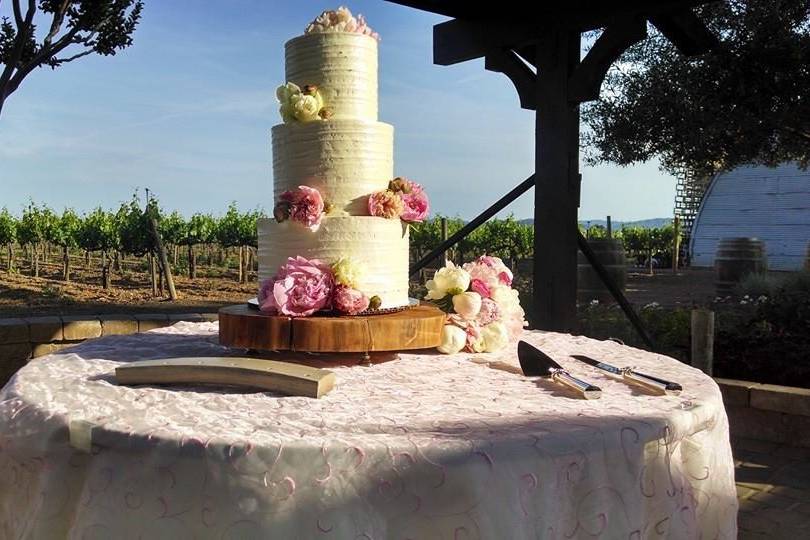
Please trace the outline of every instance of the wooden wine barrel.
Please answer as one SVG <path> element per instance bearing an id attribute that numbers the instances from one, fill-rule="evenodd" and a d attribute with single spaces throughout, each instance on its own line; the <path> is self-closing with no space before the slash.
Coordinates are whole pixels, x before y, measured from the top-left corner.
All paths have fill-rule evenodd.
<path id="1" fill-rule="evenodd" d="M 763 273 L 767 271 L 767 257 L 764 243 L 756 238 L 740 237 L 736 238 L 722 238 L 718 244 L 715 258 L 716 288 L 718 295 L 728 295 L 732 293 L 736 285 L 746 276 L 753 273 Z"/>
<path id="2" fill-rule="evenodd" d="M 627 278 L 627 270 L 625 252 L 622 241 L 614 239 L 593 239 L 587 241 L 597 258 L 603 265 L 614 282 L 621 291 L 625 291 Z M 595 299 L 601 302 L 611 302 L 615 300 L 596 272 L 585 257 L 582 252 L 578 252 L 577 282 L 578 290 L 578 302 L 583 303 L 588 303 Z"/>

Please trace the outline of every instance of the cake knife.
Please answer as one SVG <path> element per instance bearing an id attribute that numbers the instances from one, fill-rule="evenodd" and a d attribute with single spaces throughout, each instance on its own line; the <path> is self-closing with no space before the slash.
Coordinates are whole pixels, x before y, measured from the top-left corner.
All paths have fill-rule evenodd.
<path id="1" fill-rule="evenodd" d="M 573 358 L 616 376 L 620 376 L 625 381 L 642 387 L 657 394 L 670 395 L 677 395 L 683 390 L 680 384 L 638 372 L 632 367 L 619 368 L 584 355 L 571 355 Z"/>
<path id="2" fill-rule="evenodd" d="M 564 385 L 574 390 L 586 399 L 598 399 L 601 395 L 601 388 L 576 378 L 571 375 L 559 364 L 550 357 L 525 341 L 519 341 L 518 346 L 518 359 L 524 375 L 529 376 L 537 376 L 549 378 L 554 382 Z"/>

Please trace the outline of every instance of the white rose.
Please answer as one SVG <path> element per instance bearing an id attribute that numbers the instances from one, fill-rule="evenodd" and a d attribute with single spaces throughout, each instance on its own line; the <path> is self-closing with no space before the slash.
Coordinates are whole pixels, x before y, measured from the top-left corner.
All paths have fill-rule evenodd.
<path id="1" fill-rule="evenodd" d="M 316 96 L 299 94 L 297 94 L 292 96 L 290 101 L 295 118 L 302 122 L 306 122 L 316 120 L 319 118 L 318 113 L 321 107 L 321 106 Z"/>
<path id="2" fill-rule="evenodd" d="M 449 265 L 438 270 L 434 276 L 434 278 L 426 283 L 428 290 L 427 299 L 439 300 L 445 297 L 448 293 L 457 294 L 465 291 L 469 288 L 471 278 L 469 273 L 465 270 L 450 263 Z"/>
<path id="3" fill-rule="evenodd" d="M 474 320 L 480 311 L 482 304 L 482 298 L 478 292 L 464 292 L 453 296 L 452 299 L 454 311 L 465 319 L 470 320 Z"/>
<path id="4" fill-rule="evenodd" d="M 289 123 L 295 120 L 295 116 L 292 107 L 288 102 L 284 102 L 281 106 L 279 110 L 283 123 Z"/>
<path id="5" fill-rule="evenodd" d="M 283 105 L 289 102 L 291 96 L 301 93 L 300 87 L 293 83 L 289 82 L 284 85 L 279 86 L 276 91 L 276 96 L 278 101 Z"/>
<path id="6" fill-rule="evenodd" d="M 498 305 L 498 306 L 503 313 L 512 313 L 521 310 L 519 300 L 518 291 L 507 286 L 503 285 L 501 286 L 497 286 L 491 289 L 491 297 Z"/>
<path id="7" fill-rule="evenodd" d="M 442 332 L 442 343 L 436 348 L 441 352 L 445 354 L 455 354 L 461 351 L 466 346 L 467 336 L 466 332 L 462 329 L 454 325 L 445 325 Z"/>
<path id="8" fill-rule="evenodd" d="M 481 334 L 485 344 L 485 352 L 495 352 L 504 348 L 509 343 L 509 334 L 505 325 L 500 322 L 493 322 L 482 328 Z"/>

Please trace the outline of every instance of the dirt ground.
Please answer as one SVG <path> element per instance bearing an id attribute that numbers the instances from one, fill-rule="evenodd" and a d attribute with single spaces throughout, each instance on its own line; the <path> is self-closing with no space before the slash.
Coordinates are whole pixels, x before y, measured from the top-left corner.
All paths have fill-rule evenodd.
<path id="1" fill-rule="evenodd" d="M 213 311 L 224 305 L 244 302 L 255 295 L 257 286 L 255 274 L 248 283 L 239 284 L 236 280 L 235 272 L 224 277 L 201 277 L 193 281 L 183 276 L 175 276 L 176 286 L 180 299 L 175 302 L 153 297 L 147 276 L 139 271 L 114 276 L 112 289 L 105 290 L 100 286 L 98 274 L 79 269 L 70 283 L 62 282 L 58 266 L 43 268 L 41 278 L 32 278 L 27 272 L 11 274 L 0 270 L 0 317 L 48 315 L 70 315 L 88 313 L 186 312 Z M 632 303 L 643 306 L 655 301 L 663 306 L 686 306 L 710 302 L 714 297 L 714 274 L 712 269 L 685 269 L 675 274 L 670 270 L 656 270 L 652 276 L 645 271 L 630 269 L 628 273 L 627 296 Z"/>
<path id="2" fill-rule="evenodd" d="M 137 272 L 113 276 L 112 289 L 103 289 L 97 272 L 76 271 L 70 283 L 63 282 L 57 268 L 46 268 L 41 273 L 41 277 L 35 278 L 25 273 L 10 274 L 0 269 L 0 317 L 34 316 L 41 315 L 70 315 L 90 313 L 136 313 L 213 311 L 224 305 L 244 302 L 256 295 L 257 284 L 255 274 L 248 283 L 237 283 L 236 274 L 216 278 L 203 277 L 193 280 L 183 276 L 173 276 L 179 300 L 172 302 L 164 298 L 153 298 L 147 274 Z"/>

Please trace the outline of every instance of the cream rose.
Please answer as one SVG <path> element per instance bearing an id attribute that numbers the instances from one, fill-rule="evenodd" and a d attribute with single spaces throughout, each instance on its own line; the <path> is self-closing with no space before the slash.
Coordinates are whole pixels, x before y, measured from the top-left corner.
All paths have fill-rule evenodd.
<path id="1" fill-rule="evenodd" d="M 454 311 L 465 319 L 472 321 L 476 318 L 481 309 L 482 303 L 482 299 L 481 295 L 475 292 L 463 292 L 452 297 Z"/>
<path id="2" fill-rule="evenodd" d="M 485 352 L 495 352 L 504 348 L 509 343 L 509 334 L 508 330 L 504 324 L 500 322 L 493 322 L 483 327 L 481 333 L 484 343 Z"/>
<path id="3" fill-rule="evenodd" d="M 298 121 L 307 122 L 317 120 L 320 118 L 318 114 L 321 108 L 321 105 L 316 95 L 294 94 L 290 99 L 290 104 L 292 108 L 294 116 Z"/>
<path id="4" fill-rule="evenodd" d="M 337 283 L 353 288 L 357 288 L 360 280 L 363 274 L 363 267 L 353 259 L 346 257 L 342 257 L 332 264 L 332 269 Z"/>
<path id="5" fill-rule="evenodd" d="M 441 344 L 437 347 L 439 351 L 445 354 L 455 354 L 461 351 L 466 346 L 467 340 L 467 333 L 463 329 L 451 324 L 448 324 L 443 327 L 441 339 L 442 339 Z"/>
<path id="6" fill-rule="evenodd" d="M 462 268 L 449 263 L 446 267 L 439 269 L 434 276 L 434 278 L 426 283 L 428 291 L 426 299 L 435 300 L 440 300 L 449 294 L 458 294 L 464 292 L 469 288 L 471 279 L 469 273 Z"/>
<path id="7" fill-rule="evenodd" d="M 518 291 L 507 286 L 503 285 L 492 288 L 491 297 L 498 305 L 501 311 L 505 313 L 512 313 L 521 310 L 519 299 Z"/>

